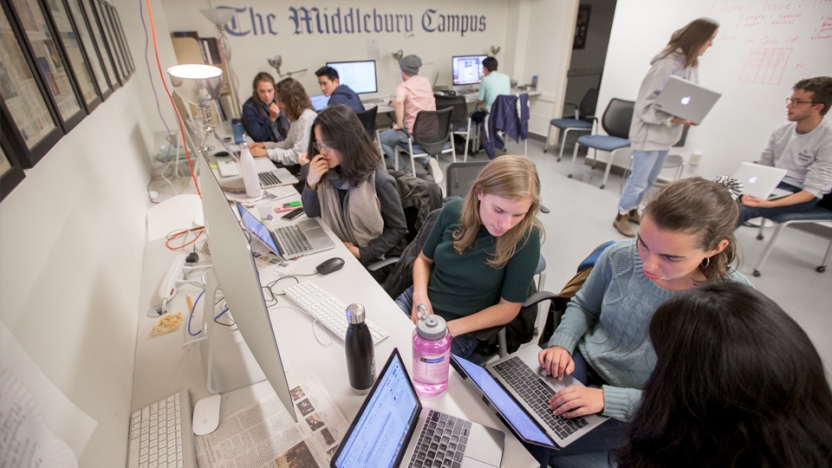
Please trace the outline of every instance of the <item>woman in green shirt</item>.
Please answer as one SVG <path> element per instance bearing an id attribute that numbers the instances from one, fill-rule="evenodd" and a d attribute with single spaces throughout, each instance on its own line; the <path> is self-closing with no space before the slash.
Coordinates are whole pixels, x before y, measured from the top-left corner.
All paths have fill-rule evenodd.
<path id="1" fill-rule="evenodd" d="M 536 216 L 540 206 L 540 183 L 534 164 L 526 157 L 507 155 L 496 158 L 484 167 L 464 200 L 450 201 L 442 210 L 413 266 L 413 286 L 396 299 L 397 304 L 416 323 L 416 306 L 423 303 L 430 312 L 441 316 L 447 321 L 452 340 L 452 352 L 463 357 L 470 356 L 478 344 L 473 332 L 510 322 L 518 313 L 527 296 L 539 259 L 543 229 Z"/>

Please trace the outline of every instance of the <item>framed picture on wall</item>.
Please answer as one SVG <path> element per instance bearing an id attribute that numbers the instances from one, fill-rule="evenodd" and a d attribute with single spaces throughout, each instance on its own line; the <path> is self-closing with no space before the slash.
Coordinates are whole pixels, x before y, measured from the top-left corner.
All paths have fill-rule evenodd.
<path id="1" fill-rule="evenodd" d="M 68 0 L 64 3 L 69 12 L 69 18 L 78 34 L 78 38 L 80 42 L 80 47 L 86 61 L 90 68 L 96 84 L 100 96 L 103 101 L 113 92 L 103 67 L 101 58 L 91 34 L 88 22 L 82 11 L 82 7 L 79 0 Z"/>
<path id="2" fill-rule="evenodd" d="M 573 44 L 573 49 L 585 49 L 586 44 L 589 20 L 591 9 L 591 5 L 579 5 L 579 7 L 576 24 L 575 33 Z"/>
<path id="3" fill-rule="evenodd" d="M 80 14 L 77 16 L 81 16 L 86 19 L 94 48 L 96 53 L 99 57 L 102 65 L 104 74 L 110 88 L 111 92 L 120 86 L 120 82 L 117 77 L 112 59 L 104 41 L 101 27 L 91 3 L 92 0 L 69 0 L 70 4 L 76 4 Z M 74 8 L 72 13 L 75 14 Z"/>
<path id="4" fill-rule="evenodd" d="M 22 32 L 10 19 L 10 6 L 4 0 L 0 0 L 0 136 L 6 143 L 8 152 L 16 156 L 16 160 L 24 168 L 31 168 L 48 152 L 63 135 L 56 111 L 48 102 L 46 86 L 35 71 L 35 62 L 23 45 Z"/>
<path id="5" fill-rule="evenodd" d="M 110 5 L 112 12 L 114 16 L 114 24 L 116 27 L 116 31 L 122 43 L 126 56 L 128 64 L 131 74 L 135 72 L 135 65 L 133 61 L 132 54 L 129 47 L 123 28 L 123 26 L 120 20 L 120 16 L 117 9 L 111 5 Z"/>
<path id="6" fill-rule="evenodd" d="M 25 177 L 25 174 L 22 168 L 14 157 L 14 154 L 9 150 L 4 137 L 0 133 L 0 202 L 16 187 L 20 184 Z"/>
<path id="7" fill-rule="evenodd" d="M 126 81 L 118 64 L 117 53 L 107 34 L 107 30 L 98 0 L 83 0 L 89 16 L 91 25 L 94 30 L 97 29 L 95 36 L 102 54 L 111 63 L 108 69 L 112 74 L 110 76 L 114 78 L 111 82 L 115 87 L 119 87 Z"/>
<path id="8" fill-rule="evenodd" d="M 110 14 L 107 7 L 108 3 L 102 0 L 94 0 L 97 7 L 107 42 L 110 44 L 111 52 L 115 59 L 117 70 L 121 78 L 122 84 L 125 84 L 129 76 L 129 73 L 126 66 L 122 51 L 115 36 Z"/>
<path id="9" fill-rule="evenodd" d="M 21 45 L 27 48 L 34 61 L 36 73 L 46 88 L 50 103 L 57 111 L 59 122 L 65 133 L 75 127 L 86 115 L 69 66 L 68 61 L 61 48 L 57 36 L 51 28 L 47 19 L 48 13 L 37 0 L 3 0 L 8 2 L 15 14 L 22 38 Z"/>
<path id="10" fill-rule="evenodd" d="M 63 0 L 46 0 L 44 4 L 52 20 L 53 29 L 57 32 L 55 36 L 58 44 L 62 49 L 64 55 L 67 59 L 68 72 L 73 76 L 80 92 L 82 103 L 86 109 L 87 113 L 91 113 L 101 101 L 97 88 L 93 81 L 93 75 L 86 56 L 82 48 L 77 31 L 71 20 L 68 10 Z"/>

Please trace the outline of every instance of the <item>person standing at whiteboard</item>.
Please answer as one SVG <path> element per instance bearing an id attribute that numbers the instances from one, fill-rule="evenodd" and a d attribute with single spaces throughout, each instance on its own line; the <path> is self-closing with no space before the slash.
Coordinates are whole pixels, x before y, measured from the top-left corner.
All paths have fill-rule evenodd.
<path id="1" fill-rule="evenodd" d="M 832 191 L 832 122 L 824 118 L 832 104 L 832 77 L 823 76 L 801 80 L 794 85 L 792 96 L 786 99 L 787 121 L 776 127 L 762 153 L 759 164 L 788 170 L 778 188 L 792 192 L 792 194 L 775 200 L 764 200 L 748 195 L 743 195 L 740 215 L 737 224 L 737 228 L 750 219 L 762 216 L 767 217 L 788 213 L 795 213 L 814 209 L 822 197 Z"/>
<path id="2" fill-rule="evenodd" d="M 618 212 L 613 225 L 623 235 L 629 237 L 636 236 L 629 222 L 640 223 L 641 218 L 638 209 L 644 196 L 656 181 L 671 147 L 680 139 L 684 125 L 694 125 L 690 121 L 673 116 L 655 109 L 653 104 L 672 75 L 698 84 L 698 60 L 712 44 L 720 25 L 716 21 L 706 18 L 699 18 L 673 33 L 667 46 L 651 60 L 651 67 L 640 86 L 630 127 L 629 138 L 633 152 L 632 173 L 627 181 L 618 204 Z"/>

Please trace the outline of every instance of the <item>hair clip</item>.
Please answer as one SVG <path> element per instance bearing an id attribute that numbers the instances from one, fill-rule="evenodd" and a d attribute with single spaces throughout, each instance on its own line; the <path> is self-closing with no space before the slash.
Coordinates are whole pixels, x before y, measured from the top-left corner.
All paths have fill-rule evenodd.
<path id="1" fill-rule="evenodd" d="M 744 187 L 742 183 L 737 179 L 729 176 L 719 175 L 714 178 L 713 182 L 723 185 L 729 191 L 731 195 L 734 200 L 738 200 L 743 193 Z"/>

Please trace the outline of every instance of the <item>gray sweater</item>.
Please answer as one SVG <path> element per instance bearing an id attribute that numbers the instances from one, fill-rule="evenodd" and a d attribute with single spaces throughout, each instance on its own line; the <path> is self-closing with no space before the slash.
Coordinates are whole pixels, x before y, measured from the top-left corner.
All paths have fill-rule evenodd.
<path id="1" fill-rule="evenodd" d="M 673 295 L 675 291 L 665 290 L 642 274 L 643 265 L 638 254 L 635 239 L 617 243 L 602 253 L 582 288 L 570 302 L 558 328 L 547 346 L 561 346 L 573 354 L 576 344 L 588 364 L 604 379 L 612 385 L 604 385 L 604 408 L 601 414 L 627 422 L 637 408 L 641 398 L 642 388 L 656 363 L 656 356 L 648 336 L 649 325 L 656 308 Z M 727 279 L 750 285 L 746 278 L 731 268 Z"/>
<path id="2" fill-rule="evenodd" d="M 314 121 L 318 115 L 313 109 L 305 109 L 296 121 L 291 122 L 289 131 L 285 140 L 278 142 L 265 142 L 264 146 L 267 151 L 268 157 L 275 162 L 287 166 L 298 164 L 298 158 L 300 154 L 306 152 L 308 147 Z"/>
<path id="3" fill-rule="evenodd" d="M 685 57 L 679 50 L 663 58 L 661 53 L 655 56 L 651 61 L 652 66 L 643 80 L 639 90 L 630 127 L 629 138 L 632 149 L 640 151 L 661 151 L 668 150 L 680 140 L 683 130 L 683 125 L 669 123 L 673 116 L 655 109 L 653 105 L 672 75 L 698 84 L 698 68 L 684 67 Z"/>
<path id="4" fill-rule="evenodd" d="M 808 133 L 798 134 L 796 130 L 797 122 L 785 122 L 776 127 L 761 155 L 760 164 L 785 169 L 789 172 L 784 177 L 783 182 L 808 191 L 817 198 L 821 198 L 832 190 L 832 123 L 829 118 L 824 118 L 818 126 Z"/>

